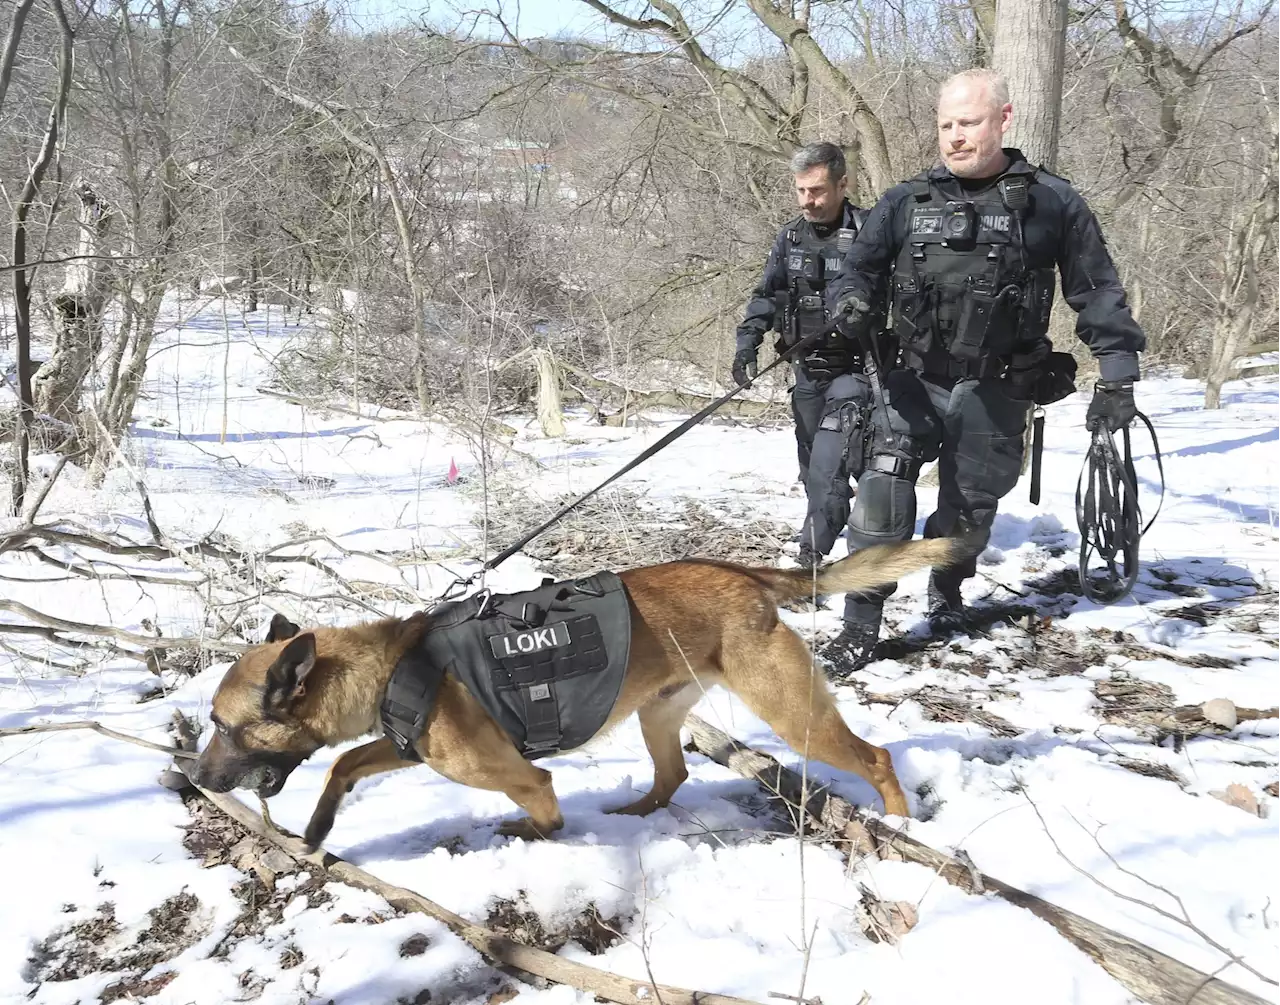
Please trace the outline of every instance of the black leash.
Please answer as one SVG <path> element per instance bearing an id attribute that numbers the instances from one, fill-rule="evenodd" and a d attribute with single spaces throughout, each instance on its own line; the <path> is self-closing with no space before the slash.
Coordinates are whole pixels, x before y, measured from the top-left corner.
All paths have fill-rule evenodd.
<path id="1" fill-rule="evenodd" d="M 1042 463 L 1043 457 L 1045 414 L 1043 407 L 1037 405 L 1033 414 L 1033 428 L 1031 466 L 1031 478 L 1029 498 L 1032 505 L 1038 505 L 1041 497 Z"/>
<path id="2" fill-rule="evenodd" d="M 1081 538 L 1079 573 L 1082 595 L 1096 603 L 1111 604 L 1127 596 L 1137 581 L 1140 571 L 1138 554 L 1140 541 L 1156 519 L 1163 503 L 1165 484 L 1161 454 L 1153 425 L 1143 413 L 1135 412 L 1150 432 L 1161 481 L 1160 498 L 1156 512 L 1144 527 L 1138 498 L 1137 479 L 1132 460 L 1130 429 L 1127 425 L 1122 429 L 1124 450 L 1122 457 L 1111 432 L 1102 423 L 1093 431 L 1091 444 L 1078 480 L 1076 495 L 1076 516 Z M 1088 561 L 1093 551 L 1106 563 L 1106 576 L 1094 581 L 1088 574 Z"/>
<path id="3" fill-rule="evenodd" d="M 485 563 L 479 570 L 466 579 L 457 579 L 440 599 L 448 599 L 464 590 L 482 574 L 495 568 L 517 553 L 531 541 L 548 529 L 581 504 L 667 446 L 690 429 L 697 425 L 761 376 L 838 329 L 838 321 L 820 331 L 813 333 L 782 352 L 769 364 L 758 372 L 747 384 L 735 386 L 732 390 L 713 401 L 660 439 L 601 483 L 563 507 L 550 518 Z"/>

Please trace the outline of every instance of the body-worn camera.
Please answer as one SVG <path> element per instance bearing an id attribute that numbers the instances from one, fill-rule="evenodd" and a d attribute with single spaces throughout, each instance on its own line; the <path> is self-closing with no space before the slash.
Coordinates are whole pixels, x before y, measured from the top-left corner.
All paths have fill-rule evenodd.
<path id="1" fill-rule="evenodd" d="M 971 244 L 976 240 L 978 228 L 978 218 L 976 208 L 972 203 L 964 201 L 947 201 L 944 207 L 942 217 L 942 234 L 945 242 L 949 244 Z"/>

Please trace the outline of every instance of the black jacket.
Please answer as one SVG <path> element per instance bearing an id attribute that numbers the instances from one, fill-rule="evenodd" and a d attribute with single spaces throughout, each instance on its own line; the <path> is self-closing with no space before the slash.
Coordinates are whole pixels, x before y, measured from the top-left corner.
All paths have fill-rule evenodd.
<path id="1" fill-rule="evenodd" d="M 786 259 L 788 249 L 787 232 L 796 228 L 811 226 L 801 215 L 787 222 L 778 232 L 769 255 L 761 278 L 753 290 L 742 321 L 736 330 L 736 345 L 738 349 L 759 347 L 763 343 L 765 334 L 774 325 L 776 306 L 773 297 L 775 293 L 786 290 L 788 286 Z M 832 225 L 833 229 L 848 228 L 856 231 L 866 215 L 866 211 L 854 206 L 847 198 L 843 200 L 840 220 Z"/>
<path id="2" fill-rule="evenodd" d="M 1125 294 L 1096 219 L 1081 195 L 1064 179 L 1041 169 L 1035 171 L 1023 233 L 1029 268 L 1059 268 L 1063 296 L 1077 315 L 1076 333 L 1098 360 L 1102 379 L 1113 380 L 1139 377 L 1138 353 L 1145 349 L 1145 337 L 1127 305 Z M 824 291 L 830 309 L 850 293 L 870 302 L 892 269 L 907 235 L 913 192 L 909 181 L 891 188 L 876 204 L 845 259 L 840 277 Z M 950 198 L 972 199 L 946 167 L 938 163 L 924 175 Z M 1018 149 L 1004 148 L 1011 162 L 1006 173 L 1025 173 L 1033 170 Z"/>

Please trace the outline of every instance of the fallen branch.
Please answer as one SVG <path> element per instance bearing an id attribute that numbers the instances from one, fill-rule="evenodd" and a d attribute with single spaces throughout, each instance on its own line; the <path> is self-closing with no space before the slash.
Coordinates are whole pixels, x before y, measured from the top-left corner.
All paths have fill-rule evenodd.
<path id="1" fill-rule="evenodd" d="M 405 911 L 424 914 L 439 921 L 483 955 L 496 963 L 624 1005 L 650 1005 L 657 1000 L 665 1005 L 758 1005 L 743 998 L 678 988 L 627 978 L 595 968 L 514 941 L 485 927 L 477 925 L 410 890 L 392 885 L 323 850 L 309 853 L 300 837 L 266 824 L 261 816 L 229 795 L 221 795 L 196 787 L 200 794 L 250 832 L 276 845 L 299 863 L 321 868 L 333 879 L 378 894 L 394 906 Z"/>
<path id="2" fill-rule="evenodd" d="M 632 415 L 644 409 L 657 409 L 691 413 L 699 411 L 715 399 L 710 396 L 677 390 L 641 391 L 598 378 L 559 359 L 559 365 L 576 376 L 580 382 L 593 390 L 622 398 L 624 402 L 624 412 L 606 418 L 605 425 L 618 425 L 623 414 Z M 724 403 L 719 410 L 721 414 L 742 418 L 759 418 L 778 408 L 778 402 L 739 398 Z"/>
<path id="3" fill-rule="evenodd" d="M 40 724 L 18 727 L 0 728 L 0 738 L 46 732 L 57 732 L 86 729 L 116 739 L 149 749 L 168 754 L 178 758 L 195 759 L 198 754 L 171 746 L 160 744 L 113 730 L 94 721 L 75 721 L 62 723 Z"/>
<path id="4" fill-rule="evenodd" d="M 1094 960 L 1139 999 L 1152 1005 L 1267 1005 L 1265 999 L 1195 969 L 1148 946 L 984 874 L 962 860 L 937 851 L 827 791 L 809 792 L 804 811 L 855 849 L 927 866 L 950 884 L 973 894 L 993 893 L 1041 918 Z M 713 760 L 755 781 L 799 807 L 802 788 L 801 776 L 769 756 L 742 744 L 693 714 L 687 720 L 694 747 Z"/>
<path id="5" fill-rule="evenodd" d="M 70 621 L 38 611 L 19 602 L 0 599 L 0 610 L 19 615 L 55 631 L 113 638 L 148 649 L 203 649 L 231 653 L 241 653 L 251 648 L 250 644 L 186 637 L 167 638 L 159 636 L 146 636 L 111 627 Z M 7 625 L 0 622 L 0 633 L 13 629 L 23 633 L 32 625 Z"/>

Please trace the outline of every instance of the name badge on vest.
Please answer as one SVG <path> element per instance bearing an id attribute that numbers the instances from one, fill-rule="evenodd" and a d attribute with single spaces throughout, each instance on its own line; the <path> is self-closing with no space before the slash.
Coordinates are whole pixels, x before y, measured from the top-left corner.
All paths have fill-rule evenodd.
<path id="1" fill-rule="evenodd" d="M 567 622 L 560 622 L 535 629 L 524 630 L 491 637 L 489 641 L 494 656 L 499 659 L 507 659 L 520 656 L 526 656 L 549 649 L 567 646 L 571 642 Z"/>
<path id="2" fill-rule="evenodd" d="M 915 236 L 936 236 L 940 238 L 942 234 L 942 208 L 921 207 L 913 209 L 911 220 L 911 233 Z"/>

